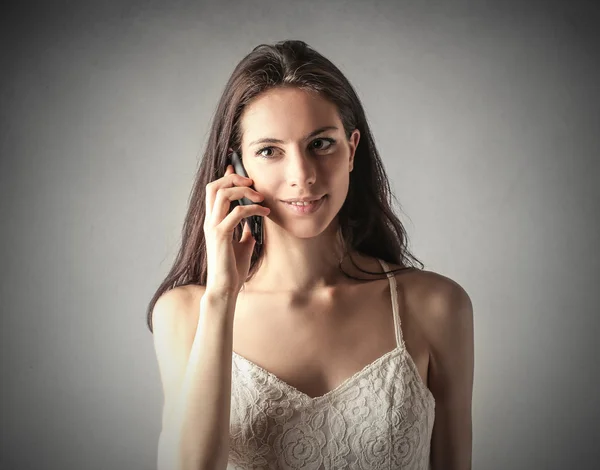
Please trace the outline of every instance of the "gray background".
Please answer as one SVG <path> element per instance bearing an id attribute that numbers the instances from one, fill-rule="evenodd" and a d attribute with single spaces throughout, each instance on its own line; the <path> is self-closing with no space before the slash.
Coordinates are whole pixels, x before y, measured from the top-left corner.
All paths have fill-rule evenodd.
<path id="1" fill-rule="evenodd" d="M 175 255 L 192 180 L 219 95 L 236 63 L 258 43 L 302 38 L 338 65 L 353 83 L 362 99 L 398 200 L 414 252 L 427 267 L 459 282 L 472 297 L 475 321 L 475 381 L 473 401 L 473 469 L 524 469 L 599 468 L 598 357 L 592 346 L 598 335 L 598 239 L 600 95 L 598 24 L 592 3 L 421 2 L 281 1 L 53 2 L 3 8 L 0 77 L 1 362 L 2 398 L 0 469 L 153 469 L 160 426 L 162 395 L 151 335 L 145 324 L 145 307 Z"/>

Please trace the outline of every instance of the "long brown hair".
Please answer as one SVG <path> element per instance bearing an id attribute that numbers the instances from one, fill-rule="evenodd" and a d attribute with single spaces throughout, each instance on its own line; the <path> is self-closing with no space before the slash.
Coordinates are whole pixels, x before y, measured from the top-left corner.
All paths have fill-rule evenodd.
<path id="1" fill-rule="evenodd" d="M 397 201 L 390 188 L 389 182 L 375 144 L 361 103 L 353 87 L 342 73 L 333 63 L 301 40 L 285 40 L 272 45 L 266 44 L 258 45 L 236 66 L 224 89 L 215 114 L 206 148 L 195 178 L 183 227 L 181 246 L 171 269 L 151 299 L 147 311 L 147 325 L 152 333 L 152 311 L 160 295 L 175 287 L 190 284 L 207 285 L 207 258 L 203 226 L 205 215 L 205 190 L 208 183 L 223 176 L 226 172 L 228 148 L 239 149 L 241 142 L 240 117 L 247 104 L 258 95 L 274 87 L 293 87 L 318 93 L 336 105 L 347 137 L 357 128 L 361 136 L 355 152 L 354 167 L 351 173 L 347 197 L 339 213 L 340 234 L 344 242 L 345 252 L 355 251 L 402 266 L 400 270 L 416 268 L 423 269 L 425 265 L 409 252 L 406 230 L 392 209 L 392 200 Z M 260 265 L 263 245 L 254 244 L 248 280 L 253 276 Z M 242 232 L 242 223 L 234 231 L 234 239 L 239 242 Z M 363 273 L 382 274 L 365 271 L 357 266 Z"/>

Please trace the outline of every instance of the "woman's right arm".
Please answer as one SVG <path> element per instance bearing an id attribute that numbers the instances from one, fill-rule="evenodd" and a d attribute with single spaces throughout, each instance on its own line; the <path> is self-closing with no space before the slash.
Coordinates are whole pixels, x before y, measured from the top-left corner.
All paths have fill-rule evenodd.
<path id="1" fill-rule="evenodd" d="M 267 216 L 270 209 L 257 204 L 239 205 L 230 211 L 231 201 L 246 197 L 256 202 L 263 201 L 263 197 L 251 188 L 252 180 L 235 174 L 230 164 L 223 177 L 208 184 L 206 188 L 206 215 L 203 226 L 207 252 L 207 286 L 188 286 L 172 289 L 159 298 L 153 310 L 153 329 L 156 353 L 159 364 L 164 393 L 163 425 L 158 446 L 158 470 L 223 470 L 228 467 L 233 325 L 237 296 L 248 275 L 254 242 L 249 226 L 245 224 L 240 241 L 233 241 L 234 228 L 244 219 L 252 215 Z"/>
<path id="2" fill-rule="evenodd" d="M 199 306 L 195 296 L 184 287 L 171 290 L 161 297 L 154 308 L 153 319 L 155 348 L 161 372 L 164 396 L 163 425 L 158 448 L 158 470 L 177 470 L 226 469 L 229 447 L 229 437 L 233 324 L 236 296 L 213 295 L 202 286 L 196 286 L 203 291 Z"/>

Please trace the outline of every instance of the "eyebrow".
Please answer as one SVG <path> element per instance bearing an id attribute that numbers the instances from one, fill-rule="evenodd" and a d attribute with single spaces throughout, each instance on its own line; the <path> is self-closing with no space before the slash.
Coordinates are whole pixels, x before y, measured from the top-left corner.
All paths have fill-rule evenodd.
<path id="1" fill-rule="evenodd" d="M 335 130 L 339 129 L 335 126 L 324 126 L 313 131 L 306 136 L 303 140 L 307 140 L 310 138 L 328 130 Z M 250 143 L 249 146 L 252 146 L 261 143 L 267 143 L 284 144 L 285 142 L 281 140 L 273 138 L 261 138 Z"/>

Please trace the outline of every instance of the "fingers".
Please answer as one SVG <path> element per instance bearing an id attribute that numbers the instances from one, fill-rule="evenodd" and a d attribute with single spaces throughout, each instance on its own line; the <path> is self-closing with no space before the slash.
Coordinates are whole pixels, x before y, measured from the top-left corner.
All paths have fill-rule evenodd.
<path id="1" fill-rule="evenodd" d="M 223 233 L 232 233 L 242 220 L 253 215 L 266 216 L 270 213 L 270 209 L 256 204 L 246 206 L 240 205 L 235 207 L 218 225 L 216 229 Z M 249 226 L 247 230 L 250 230 Z"/>
<path id="2" fill-rule="evenodd" d="M 231 202 L 245 197 L 257 204 L 264 200 L 263 196 L 258 193 L 251 188 L 247 187 L 232 187 L 230 188 L 222 188 L 218 190 L 210 221 L 215 226 L 222 222 L 230 212 Z M 232 212 L 236 210 L 239 207 L 243 208 L 246 207 L 253 208 L 254 204 L 249 206 L 239 205 L 234 208 Z M 264 208 L 261 205 L 256 207 Z M 252 212 L 253 215 L 256 212 Z"/>
<path id="3" fill-rule="evenodd" d="M 234 173 L 232 165 L 228 165 L 224 176 L 216 180 L 211 182 L 206 185 L 206 210 L 207 220 L 212 212 L 215 202 L 217 192 L 220 188 L 233 187 L 234 183 L 239 186 L 246 184 L 247 185 L 252 184 L 250 180 Z"/>
<path id="4" fill-rule="evenodd" d="M 260 202 L 265 198 L 250 187 L 254 183 L 251 179 L 236 174 L 233 170 L 232 165 L 228 165 L 224 176 L 206 185 L 206 208 L 205 227 L 209 225 L 215 227 L 225 219 L 229 212 L 232 201 L 241 199 L 245 197 L 256 203 Z M 237 214 L 232 218 L 238 218 L 234 227 L 241 221 L 241 218 L 251 215 L 265 215 L 264 207 L 255 204 L 248 206 L 238 206 L 228 215 Z M 231 217 L 226 224 L 228 225 L 233 221 Z"/>

